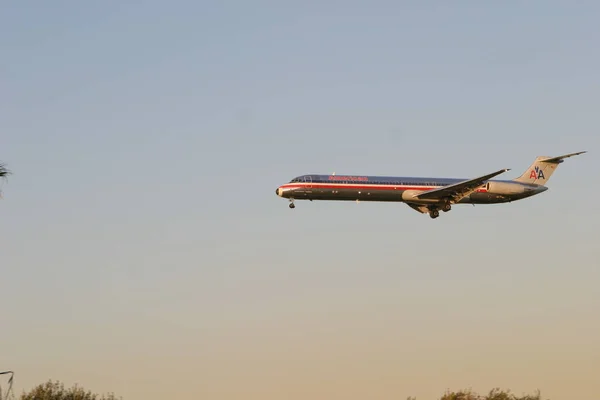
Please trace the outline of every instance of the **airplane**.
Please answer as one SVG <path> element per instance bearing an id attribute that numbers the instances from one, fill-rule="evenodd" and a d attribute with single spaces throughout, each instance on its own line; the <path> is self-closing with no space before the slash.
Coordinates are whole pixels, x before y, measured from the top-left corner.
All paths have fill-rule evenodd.
<path id="1" fill-rule="evenodd" d="M 11 175 L 11 171 L 7 169 L 5 165 L 4 164 L 0 162 L 0 178 L 6 180 L 9 175 Z M 0 199 L 3 199 L 1 188 L 0 189 Z"/>
<path id="2" fill-rule="evenodd" d="M 449 212 L 454 204 L 493 204 L 511 202 L 527 198 L 548 190 L 547 183 L 559 164 L 567 158 L 585 153 L 586 150 L 555 157 L 538 156 L 530 167 L 517 178 L 510 180 L 492 180 L 492 178 L 510 170 L 506 168 L 472 179 L 408 177 L 352 175 L 313 175 L 301 175 L 278 187 L 275 192 L 280 197 L 289 199 L 289 208 L 295 208 L 294 200 L 326 200 L 349 201 L 402 202 L 418 212 L 427 213 L 433 219 L 440 217 L 439 211 Z"/>
<path id="3" fill-rule="evenodd" d="M 11 174 L 11 171 L 6 168 L 5 164 L 4 164 L 0 162 L 0 178 L 4 178 L 9 177 L 7 176 Z"/>

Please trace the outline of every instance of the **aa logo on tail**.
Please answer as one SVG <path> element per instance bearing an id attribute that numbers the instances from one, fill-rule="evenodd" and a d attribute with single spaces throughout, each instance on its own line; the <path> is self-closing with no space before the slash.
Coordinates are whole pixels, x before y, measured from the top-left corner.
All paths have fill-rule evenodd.
<path id="1" fill-rule="evenodd" d="M 530 178 L 537 179 L 545 179 L 545 177 L 542 169 L 540 169 L 537 165 L 530 173 Z"/>

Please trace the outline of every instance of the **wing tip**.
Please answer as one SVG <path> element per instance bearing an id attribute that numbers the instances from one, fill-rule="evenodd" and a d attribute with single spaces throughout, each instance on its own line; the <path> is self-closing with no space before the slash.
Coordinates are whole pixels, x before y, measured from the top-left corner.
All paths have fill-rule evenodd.
<path id="1" fill-rule="evenodd" d="M 588 152 L 586 151 L 578 151 L 580 152 L 576 152 L 565 155 L 564 157 L 568 157 L 580 155 Z"/>

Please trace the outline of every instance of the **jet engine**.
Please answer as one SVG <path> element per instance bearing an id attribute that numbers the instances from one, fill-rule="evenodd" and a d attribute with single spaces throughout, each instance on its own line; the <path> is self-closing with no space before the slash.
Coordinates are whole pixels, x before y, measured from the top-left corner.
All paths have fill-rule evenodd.
<path id="1" fill-rule="evenodd" d="M 494 194 L 507 195 L 514 195 L 524 193 L 525 189 L 523 185 L 517 183 L 503 182 L 491 181 L 487 182 L 485 186 L 488 193 Z"/>

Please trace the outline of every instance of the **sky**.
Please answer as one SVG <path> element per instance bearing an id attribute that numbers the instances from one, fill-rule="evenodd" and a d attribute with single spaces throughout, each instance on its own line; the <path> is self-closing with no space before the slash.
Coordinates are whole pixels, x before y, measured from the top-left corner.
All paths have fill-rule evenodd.
<path id="1" fill-rule="evenodd" d="M 374 1 L 118 1 L 86 2 L 59 0 L 51 2 L 6 1 L 0 7 L 0 158 L 12 171 L 0 202 L 0 370 L 14 369 L 16 394 L 50 379 L 79 385 L 98 393 L 113 392 L 127 400 L 176 398 L 235 399 L 438 399 L 446 390 L 507 388 L 518 394 L 536 391 L 551 399 L 596 398 L 600 390 L 600 279 L 598 153 L 600 142 L 600 3 L 590 1 L 422 2 Z M 293 211 L 274 189 L 301 174 L 323 173 L 471 178 L 509 167 L 503 179 L 517 178 L 539 155 L 554 156 L 577 151 L 589 151 L 560 165 L 541 195 L 504 205 L 457 206 L 434 221 L 401 203 L 300 202 Z"/>

